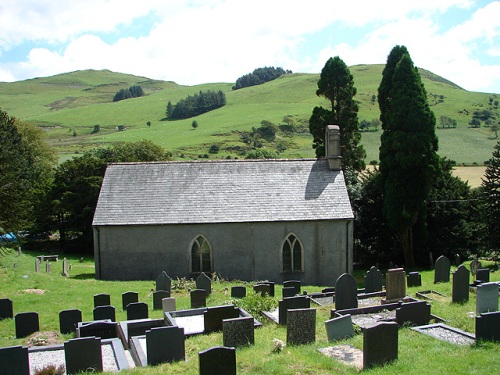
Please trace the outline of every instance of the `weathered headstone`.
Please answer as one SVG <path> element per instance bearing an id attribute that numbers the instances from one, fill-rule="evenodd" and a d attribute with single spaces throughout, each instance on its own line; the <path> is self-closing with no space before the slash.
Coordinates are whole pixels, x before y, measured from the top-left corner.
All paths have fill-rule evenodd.
<path id="1" fill-rule="evenodd" d="M 246 287 L 244 286 L 233 286 L 231 289 L 231 297 L 234 298 L 242 298 L 246 297 Z"/>
<path id="2" fill-rule="evenodd" d="M 338 340 L 342 340 L 354 336 L 354 328 L 352 322 L 352 318 L 350 314 L 342 316 L 325 321 L 325 328 L 327 333 L 328 341 L 333 342 Z"/>
<path id="3" fill-rule="evenodd" d="M 470 263 L 470 270 L 473 276 L 475 276 L 478 269 L 482 268 L 482 265 L 480 261 L 476 259 L 473 259 Z"/>
<path id="4" fill-rule="evenodd" d="M 316 338 L 316 309 L 312 308 L 307 308 L 303 309 L 292 309 L 288 310 L 287 319 L 287 344 L 292 345 L 302 345 L 312 343 L 314 343 Z"/>
<path id="5" fill-rule="evenodd" d="M 191 306 L 191 308 L 196 308 L 205 307 L 206 305 L 206 297 L 207 295 L 204 289 L 195 289 L 190 292 Z"/>
<path id="6" fill-rule="evenodd" d="M 157 292 L 153 292 L 153 310 L 161 310 L 162 308 L 162 299 L 170 297 L 170 292 L 168 291 L 160 290 L 155 291 Z"/>
<path id="7" fill-rule="evenodd" d="M 271 288 L 272 287 L 268 284 L 258 284 L 253 287 L 253 291 L 257 294 L 259 294 L 262 296 L 270 296 Z"/>
<path id="8" fill-rule="evenodd" d="M 81 310 L 77 309 L 71 309 L 69 310 L 64 310 L 59 312 L 59 319 L 60 333 L 67 334 L 72 332 L 76 332 L 77 323 L 82 322 L 82 314 Z"/>
<path id="9" fill-rule="evenodd" d="M 279 306 L 278 319 L 278 323 L 281 325 L 287 325 L 287 310 L 292 309 L 310 308 L 310 299 L 304 296 L 294 296 L 296 297 L 284 298 L 278 302 Z"/>
<path id="10" fill-rule="evenodd" d="M 114 338 L 118 337 L 117 323 L 109 321 L 88 322 L 84 322 L 78 323 L 77 330 L 77 337 L 99 337 L 102 339 L 107 339 Z"/>
<path id="11" fill-rule="evenodd" d="M 460 256 L 459 254 L 455 254 L 454 257 L 454 264 L 456 267 L 460 266 L 461 263 Z"/>
<path id="12" fill-rule="evenodd" d="M 476 314 L 478 315 L 482 313 L 489 312 L 493 312 L 498 311 L 498 301 L 499 287 L 497 283 L 491 282 L 489 283 L 484 283 L 477 286 L 476 305 Z"/>
<path id="13" fill-rule="evenodd" d="M 93 296 L 94 300 L 94 308 L 100 306 L 106 306 L 111 305 L 110 300 L 110 295 L 108 294 L 97 294 Z"/>
<path id="14" fill-rule="evenodd" d="M 393 322 L 383 322 L 368 328 L 364 331 L 363 340 L 363 368 L 367 369 L 378 366 L 397 360 L 398 356 L 398 324 Z"/>
<path id="15" fill-rule="evenodd" d="M 496 312 L 492 312 L 482 313 L 478 316 L 476 316 L 475 323 L 475 332 L 476 340 L 493 341 L 500 342 L 500 312 Z"/>
<path id="16" fill-rule="evenodd" d="M 196 281 L 196 289 L 202 290 L 201 289 L 205 290 L 206 297 L 207 295 L 208 297 L 211 293 L 211 279 L 206 274 L 202 272 L 197 278 Z"/>
<path id="17" fill-rule="evenodd" d="M 204 351 L 199 352 L 199 375 L 236 375 L 236 348 L 231 348 L 218 346 L 210 348 Z"/>
<path id="18" fill-rule="evenodd" d="M 357 289 L 357 283 L 354 277 L 350 274 L 344 273 L 336 279 L 335 288 L 336 291 L 335 296 L 335 306 L 336 310 L 341 310 L 354 308 L 358 308 Z"/>
<path id="19" fill-rule="evenodd" d="M 293 287 L 283 287 L 282 292 L 282 296 L 283 298 L 287 298 L 292 297 L 296 295 L 295 293 L 296 289 Z"/>
<path id="20" fill-rule="evenodd" d="M 255 285 L 268 285 L 269 287 L 269 296 L 274 297 L 275 295 L 275 283 L 270 281 L 266 281 L 262 282 L 263 281 L 259 282 Z"/>
<path id="21" fill-rule="evenodd" d="M 67 260 L 64 256 L 62 264 L 62 275 L 66 277 L 69 276 L 68 271 L 68 265 Z"/>
<path id="22" fill-rule="evenodd" d="M 434 283 L 447 282 L 451 281 L 450 280 L 450 271 L 451 265 L 450 261 L 446 256 L 442 255 L 437 259 L 435 264 L 434 267 Z"/>
<path id="23" fill-rule="evenodd" d="M 7 319 L 12 319 L 13 317 L 13 305 L 12 301 L 8 298 L 3 298 L 1 299 L 0 300 L 0 320 Z"/>
<path id="24" fill-rule="evenodd" d="M 468 269 L 464 266 L 460 265 L 455 272 L 452 273 L 452 303 L 463 303 L 469 301 L 469 293 L 470 273 Z"/>
<path id="25" fill-rule="evenodd" d="M 171 279 L 167 274 L 165 271 L 162 271 L 158 277 L 156 279 L 156 291 L 160 291 L 160 290 L 168 292 L 170 297 L 171 289 Z"/>
<path id="26" fill-rule="evenodd" d="M 93 319 L 96 320 L 104 320 L 108 319 L 114 322 L 116 321 L 116 317 L 115 306 L 106 305 L 104 306 L 98 306 L 93 309 Z"/>
<path id="27" fill-rule="evenodd" d="M 0 375 L 30 375 L 29 354 L 28 347 L 18 346 L 0 347 Z"/>
<path id="28" fill-rule="evenodd" d="M 396 309 L 396 322 L 401 326 L 405 324 L 420 326 L 429 324 L 430 318 L 431 305 L 424 301 L 416 301 L 416 302 L 403 303 L 400 307 Z"/>
<path id="29" fill-rule="evenodd" d="M 15 324 L 16 338 L 23 338 L 28 336 L 35 332 L 39 332 L 39 317 L 38 313 L 34 312 L 24 312 L 16 314 L 14 318 Z"/>
<path id="30" fill-rule="evenodd" d="M 148 365 L 157 365 L 163 363 L 167 363 L 185 360 L 185 344 L 184 327 L 169 326 L 167 327 L 163 327 L 153 328 L 145 332 L 146 340 Z"/>
<path id="31" fill-rule="evenodd" d="M 137 292 L 130 291 L 122 293 L 122 310 L 125 311 L 128 304 L 138 302 L 138 294 Z"/>
<path id="32" fill-rule="evenodd" d="M 35 272 L 40 272 L 40 266 L 41 262 L 39 258 L 36 258 L 35 261 Z"/>
<path id="33" fill-rule="evenodd" d="M 239 309 L 232 305 L 228 305 L 226 306 L 221 306 L 209 307 L 204 314 L 204 332 L 205 334 L 222 330 L 222 321 L 225 319 L 230 319 L 239 317 Z"/>
<path id="34" fill-rule="evenodd" d="M 381 291 L 383 286 L 383 277 L 381 272 L 377 267 L 373 266 L 372 266 L 369 271 L 365 274 L 364 279 L 364 285 L 365 293 L 369 293 Z"/>
<path id="35" fill-rule="evenodd" d="M 85 338 L 78 338 L 70 340 L 64 343 L 64 351 L 65 355 L 66 371 L 68 375 L 75 374 L 82 372 L 103 372 L 103 367 L 101 345 L 101 339 L 94 337 L 87 337 Z"/>
<path id="36" fill-rule="evenodd" d="M 295 294 L 300 294 L 301 292 L 301 282 L 298 280 L 289 280 L 283 282 L 283 287 L 294 287 L 295 289 Z"/>
<path id="37" fill-rule="evenodd" d="M 386 274 L 386 299 L 388 301 L 401 299 L 406 297 L 406 276 L 405 272 L 403 268 L 396 268 L 392 269 L 389 269 Z"/>
<path id="38" fill-rule="evenodd" d="M 224 319 L 222 323 L 223 331 L 223 345 L 227 347 L 234 347 L 236 348 L 249 345 L 254 345 L 254 321 L 253 317 L 237 317 L 239 318 Z"/>
<path id="39" fill-rule="evenodd" d="M 162 298 L 162 310 L 165 314 L 165 312 L 176 311 L 176 299 L 173 297 Z"/>
<path id="40" fill-rule="evenodd" d="M 410 287 L 418 287 L 422 286 L 421 275 L 419 272 L 409 272 L 409 274 L 407 276 L 407 286 Z"/>
<path id="41" fill-rule="evenodd" d="M 47 259 L 46 264 L 46 273 L 51 273 L 51 265 L 49 261 Z"/>
<path id="42" fill-rule="evenodd" d="M 127 320 L 145 319 L 148 318 L 148 306 L 146 303 L 142 302 L 135 302 L 128 304 L 126 308 L 127 314 Z"/>
<path id="43" fill-rule="evenodd" d="M 475 279 L 477 282 L 486 283 L 490 282 L 490 269 L 488 268 L 478 268 L 476 274 Z"/>

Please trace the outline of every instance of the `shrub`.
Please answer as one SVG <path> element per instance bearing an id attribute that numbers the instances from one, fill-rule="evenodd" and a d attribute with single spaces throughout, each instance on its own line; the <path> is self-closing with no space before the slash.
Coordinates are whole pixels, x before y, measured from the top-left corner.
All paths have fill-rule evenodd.
<path id="1" fill-rule="evenodd" d="M 57 367 L 55 365 L 51 364 L 47 365 L 40 369 L 37 368 L 34 373 L 36 375 L 61 375 L 65 374 L 65 366 L 61 365 Z"/>
<path id="2" fill-rule="evenodd" d="M 276 298 L 265 295 L 264 297 L 259 293 L 250 292 L 245 298 L 234 300 L 231 302 L 236 306 L 243 309 L 253 316 L 255 317 L 258 316 L 264 318 L 262 311 L 271 311 L 275 310 L 278 306 L 278 302 Z"/>

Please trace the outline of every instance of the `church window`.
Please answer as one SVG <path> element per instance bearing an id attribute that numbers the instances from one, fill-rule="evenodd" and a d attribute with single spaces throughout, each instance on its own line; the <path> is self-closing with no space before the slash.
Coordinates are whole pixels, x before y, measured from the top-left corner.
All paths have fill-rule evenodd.
<path id="1" fill-rule="evenodd" d="M 191 272 L 212 272 L 211 249 L 210 243 L 208 241 L 204 236 L 200 235 L 194 241 L 191 248 Z"/>
<path id="2" fill-rule="evenodd" d="M 285 240 L 282 247 L 282 270 L 292 272 L 299 272 L 303 271 L 303 248 L 301 243 L 299 239 L 294 234 L 290 234 Z"/>

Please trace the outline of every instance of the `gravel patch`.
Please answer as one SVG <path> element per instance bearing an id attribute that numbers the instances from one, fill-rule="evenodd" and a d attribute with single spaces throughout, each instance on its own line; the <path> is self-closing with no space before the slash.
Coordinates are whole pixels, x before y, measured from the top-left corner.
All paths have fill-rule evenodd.
<path id="1" fill-rule="evenodd" d="M 385 310 L 376 313 L 366 314 L 351 315 L 353 324 L 355 324 L 364 329 L 374 326 L 382 321 L 388 321 L 395 320 L 396 314 L 395 310 L 391 311 L 387 310 Z"/>
<path id="2" fill-rule="evenodd" d="M 443 341 L 458 345 L 473 345 L 475 342 L 475 340 L 471 338 L 459 333 L 441 326 L 429 328 L 424 329 L 420 329 L 419 332 L 423 333 Z"/>

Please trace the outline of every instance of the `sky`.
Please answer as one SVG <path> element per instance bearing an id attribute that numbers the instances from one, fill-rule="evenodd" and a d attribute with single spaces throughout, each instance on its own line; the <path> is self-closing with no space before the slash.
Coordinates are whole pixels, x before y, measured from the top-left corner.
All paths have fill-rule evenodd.
<path id="1" fill-rule="evenodd" d="M 368 0 L 348 1 L 326 0 L 43 0 L 0 0 L 0 81 L 9 82 L 86 69 L 103 69 L 189 85 L 218 82 L 234 82 L 241 76 L 261 67 L 274 66 L 300 73 L 319 73 L 330 57 L 338 56 L 349 66 L 360 64 L 385 64 L 388 54 L 395 45 L 405 45 L 417 67 L 432 71 L 468 90 L 500 94 L 500 1 L 474 0 Z"/>

